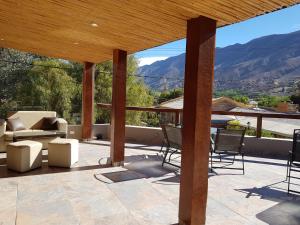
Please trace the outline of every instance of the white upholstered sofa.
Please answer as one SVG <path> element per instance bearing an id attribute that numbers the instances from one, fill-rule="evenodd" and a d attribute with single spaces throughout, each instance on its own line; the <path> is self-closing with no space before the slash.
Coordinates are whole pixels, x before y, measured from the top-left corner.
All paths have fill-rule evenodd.
<path id="1" fill-rule="evenodd" d="M 0 152 L 5 152 L 7 144 L 11 143 L 16 132 L 19 134 L 22 132 L 32 132 L 33 135 L 29 135 L 32 136 L 27 140 L 32 140 L 40 142 L 43 144 L 43 149 L 47 148 L 49 142 L 57 138 L 58 137 L 49 137 L 33 136 L 36 134 L 43 134 L 43 132 L 49 132 L 42 129 L 43 123 L 44 118 L 51 117 L 56 117 L 56 112 L 52 111 L 19 111 L 13 112 L 8 114 L 8 119 L 19 118 L 23 123 L 25 127 L 25 130 L 12 131 L 8 131 L 6 122 L 4 120 L 0 125 Z M 65 133 L 67 136 L 67 122 L 61 118 L 57 118 L 57 131 L 61 133 Z"/>

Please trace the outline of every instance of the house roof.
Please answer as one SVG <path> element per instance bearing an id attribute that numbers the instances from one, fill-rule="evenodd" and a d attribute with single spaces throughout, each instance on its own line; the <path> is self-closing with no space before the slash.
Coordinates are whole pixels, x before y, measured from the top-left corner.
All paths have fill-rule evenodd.
<path id="1" fill-rule="evenodd" d="M 260 0 L 186 0 L 163 0 L 142 1 L 136 0 L 119 1 L 113 0 L 46 0 L 40 1 L 24 0 L 20 1 L 16 0 L 9 1 L 5 0 L 0 0 L 0 47 L 13 48 L 48 56 L 78 61 L 101 62 L 112 58 L 112 49 L 121 49 L 132 53 L 184 38 L 186 34 L 186 21 L 201 15 L 217 20 L 217 26 L 221 27 L 235 23 L 299 3 L 299 0 L 274 0 L 270 1 Z"/>
<path id="2" fill-rule="evenodd" d="M 212 104 L 215 105 L 225 103 L 232 105 L 232 108 L 240 107 L 241 108 L 248 108 L 248 105 L 235 101 L 227 97 L 222 96 L 224 97 L 214 98 L 213 97 Z M 182 109 L 183 107 L 183 96 L 180 96 L 180 97 L 169 100 L 161 103 L 160 106 L 163 107 L 178 109 Z"/>
<path id="3" fill-rule="evenodd" d="M 262 128 L 265 130 L 270 131 L 271 133 L 291 138 L 293 135 L 294 129 L 296 129 L 300 127 L 300 120 L 294 119 L 289 119 L 267 118 L 263 118 Z M 235 116 L 236 120 L 240 121 L 241 125 L 246 126 L 244 127 L 248 126 L 248 122 L 250 123 L 250 127 L 255 128 L 256 128 L 257 124 L 257 120 L 255 117 L 251 117 Z M 263 114 L 264 113 L 276 113 L 276 112 L 260 109 L 261 110 L 255 109 L 234 108 L 236 109 L 231 110 L 229 111 L 240 112 L 253 112 L 257 113 L 258 112 Z"/>

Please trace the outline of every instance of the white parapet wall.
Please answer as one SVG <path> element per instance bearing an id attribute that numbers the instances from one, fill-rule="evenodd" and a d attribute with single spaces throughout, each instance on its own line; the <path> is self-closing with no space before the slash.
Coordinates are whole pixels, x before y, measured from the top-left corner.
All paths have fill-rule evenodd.
<path id="1" fill-rule="evenodd" d="M 135 143 L 151 145 L 161 145 L 163 140 L 163 136 L 161 130 L 161 128 L 150 127 L 134 126 L 126 125 L 125 132 L 125 134 L 126 142 L 131 143 Z M 99 138 L 105 140 L 109 140 L 110 138 L 110 124 L 94 124 L 93 127 L 93 135 L 95 138 Z M 82 139 L 82 126 L 80 125 L 69 125 L 68 128 L 68 138 Z"/>
<path id="2" fill-rule="evenodd" d="M 269 157 L 282 158 L 286 159 L 288 156 L 288 152 L 292 150 L 292 145 L 293 141 L 292 139 L 270 138 L 258 138 L 250 136 L 246 136 L 244 142 L 245 143 L 244 150 L 246 155 L 250 155 L 264 157 Z"/>
<path id="3" fill-rule="evenodd" d="M 244 142 L 245 143 L 244 150 L 245 154 L 255 156 L 266 157 L 287 158 L 288 153 L 292 148 L 292 139 L 266 138 L 258 138 L 250 136 L 246 136 Z M 136 143 L 140 144 L 160 146 L 163 140 L 163 136 L 161 128 L 149 127 L 135 126 L 131 126 L 127 125 L 125 131 L 125 137 L 127 143 Z M 93 127 L 93 136 L 105 140 L 110 140 L 110 124 L 94 124 Z M 81 125 L 68 125 L 68 137 L 71 138 L 82 139 L 81 134 L 82 129 Z"/>

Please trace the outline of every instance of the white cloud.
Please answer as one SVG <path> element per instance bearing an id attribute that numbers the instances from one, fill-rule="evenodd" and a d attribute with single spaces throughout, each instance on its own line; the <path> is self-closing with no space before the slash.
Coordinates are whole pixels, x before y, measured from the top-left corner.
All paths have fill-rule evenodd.
<path id="1" fill-rule="evenodd" d="M 149 65 L 157 61 L 164 60 L 168 58 L 169 57 L 160 56 L 162 57 L 147 57 L 139 58 L 139 66 Z"/>
<path id="2" fill-rule="evenodd" d="M 291 29 L 298 30 L 300 29 L 300 24 L 295 24 L 291 27 L 293 28 Z"/>

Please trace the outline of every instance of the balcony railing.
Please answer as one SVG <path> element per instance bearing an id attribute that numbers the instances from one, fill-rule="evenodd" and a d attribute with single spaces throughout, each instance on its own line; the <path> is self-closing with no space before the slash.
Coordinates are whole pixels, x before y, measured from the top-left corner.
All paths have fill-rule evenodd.
<path id="1" fill-rule="evenodd" d="M 229 115 L 236 116 L 251 117 L 255 117 L 257 120 L 256 132 L 256 136 L 257 138 L 261 138 L 262 134 L 262 124 L 263 118 L 268 118 L 289 119 L 300 119 L 300 114 L 294 114 L 274 113 L 244 112 L 222 111 L 212 111 L 213 116 L 214 115 Z M 132 106 L 128 106 L 127 105 L 126 110 L 137 111 L 149 112 L 164 113 L 174 113 L 175 115 L 175 123 L 178 123 L 180 119 L 180 113 L 182 113 L 184 109 L 177 109 L 158 107 L 144 107 Z M 111 109 L 111 104 L 100 103 L 97 103 L 98 108 Z"/>

